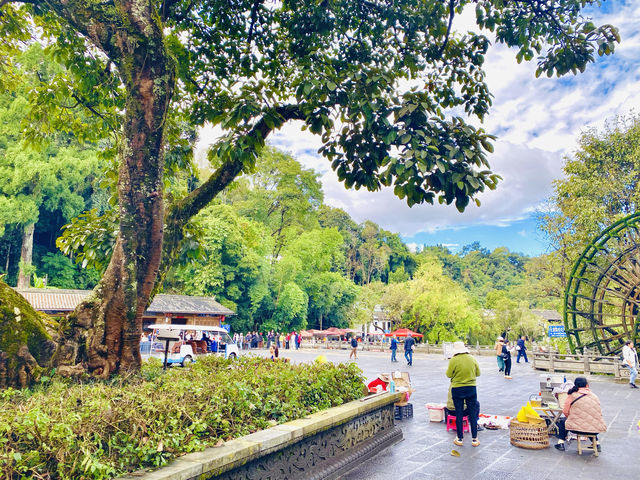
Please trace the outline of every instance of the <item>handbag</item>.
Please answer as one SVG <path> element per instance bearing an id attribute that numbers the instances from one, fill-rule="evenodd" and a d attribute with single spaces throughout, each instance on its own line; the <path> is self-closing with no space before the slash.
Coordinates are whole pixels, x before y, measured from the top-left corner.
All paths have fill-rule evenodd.
<path id="1" fill-rule="evenodd" d="M 516 346 L 516 350 L 519 351 L 521 350 L 521 348 L 518 344 L 518 346 Z"/>

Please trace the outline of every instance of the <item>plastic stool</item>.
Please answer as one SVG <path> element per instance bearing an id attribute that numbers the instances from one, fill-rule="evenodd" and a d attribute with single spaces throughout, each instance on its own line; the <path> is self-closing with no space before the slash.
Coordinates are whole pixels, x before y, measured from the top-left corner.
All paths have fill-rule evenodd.
<path id="1" fill-rule="evenodd" d="M 446 428 L 447 433 L 450 429 L 456 430 L 456 416 L 454 415 L 447 415 Z M 463 419 L 463 432 L 469 432 L 470 430 L 468 418 L 468 416 L 464 416 Z"/>

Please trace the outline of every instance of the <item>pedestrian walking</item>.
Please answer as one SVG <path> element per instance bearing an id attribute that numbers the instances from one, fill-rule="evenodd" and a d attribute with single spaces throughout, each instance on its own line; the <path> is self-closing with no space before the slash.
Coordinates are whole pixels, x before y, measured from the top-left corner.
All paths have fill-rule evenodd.
<path id="1" fill-rule="evenodd" d="M 355 336 L 354 335 L 351 339 L 350 343 L 352 348 L 349 358 L 350 359 L 351 359 L 353 355 L 357 361 L 357 352 L 358 344 L 357 340 Z"/>
<path id="2" fill-rule="evenodd" d="M 406 338 L 404 342 L 404 352 L 405 358 L 408 362 L 407 365 L 410 366 L 412 365 L 412 358 L 415 341 L 412 336 L 411 333 L 408 333 Z"/>
<path id="3" fill-rule="evenodd" d="M 520 358 L 524 356 L 525 363 L 528 363 L 528 357 L 527 359 L 525 340 L 526 336 L 521 336 L 521 337 L 517 342 L 516 348 L 517 354 L 517 358 L 516 363 L 520 363 Z"/>
<path id="4" fill-rule="evenodd" d="M 451 379 L 451 392 L 456 414 L 456 428 L 457 436 L 453 443 L 459 446 L 463 446 L 463 420 L 466 404 L 472 437 L 472 446 L 476 447 L 480 445 L 477 435 L 478 406 L 476 384 L 476 379 L 480 374 L 480 369 L 477 361 L 461 341 L 455 341 L 453 347 L 453 355 L 449 362 L 448 367 L 446 372 L 446 376 Z"/>
<path id="5" fill-rule="evenodd" d="M 396 356 L 398 344 L 395 333 L 391 339 L 390 349 L 391 351 L 391 362 L 399 362 L 396 358 Z"/>
<path id="6" fill-rule="evenodd" d="M 504 338 L 501 336 L 499 336 L 494 346 L 494 347 L 496 354 L 497 362 L 499 370 L 497 371 L 502 372 L 503 372 L 505 367 L 504 360 L 502 353 L 502 349 L 504 342 Z"/>
<path id="7" fill-rule="evenodd" d="M 638 388 L 635 382 L 637 376 L 638 358 L 633 342 L 629 340 L 625 344 L 622 350 L 622 355 L 623 365 L 629 369 L 630 373 L 630 387 L 636 389 Z"/>
<path id="8" fill-rule="evenodd" d="M 509 343 L 507 340 L 502 346 L 502 356 L 505 364 L 504 371 L 504 378 L 508 379 L 512 379 L 511 372 L 512 363 L 511 354 L 513 347 L 510 347 Z"/>

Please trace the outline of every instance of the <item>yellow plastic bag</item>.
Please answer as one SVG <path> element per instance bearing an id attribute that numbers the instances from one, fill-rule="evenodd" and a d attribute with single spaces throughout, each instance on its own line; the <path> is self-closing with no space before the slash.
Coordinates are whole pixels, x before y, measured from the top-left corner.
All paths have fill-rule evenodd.
<path id="1" fill-rule="evenodd" d="M 517 417 L 517 421 L 524 423 L 528 423 L 529 420 L 528 419 L 525 409 L 525 407 L 522 407 L 518 413 L 516 419 Z"/>
<path id="2" fill-rule="evenodd" d="M 525 414 L 527 418 L 530 423 L 541 423 L 545 421 L 540 417 L 540 416 L 537 411 L 533 408 L 529 402 L 528 402 L 527 406 L 524 407 Z"/>

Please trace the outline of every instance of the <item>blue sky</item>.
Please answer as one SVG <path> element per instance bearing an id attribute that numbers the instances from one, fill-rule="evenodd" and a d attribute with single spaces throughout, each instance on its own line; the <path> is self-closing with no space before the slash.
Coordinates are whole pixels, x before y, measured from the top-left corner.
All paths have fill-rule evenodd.
<path id="1" fill-rule="evenodd" d="M 327 204 L 344 209 L 358 222 L 370 219 L 386 229 L 400 234 L 405 241 L 413 246 L 425 244 L 440 244 L 459 247 L 477 240 L 490 249 L 501 246 L 530 255 L 536 255 L 548 251 L 543 236 L 536 229 L 536 213 L 553 193 L 553 181 L 562 177 L 563 160 L 575 151 L 580 134 L 589 128 L 602 128 L 608 119 L 634 111 L 640 114 L 640 31 L 637 27 L 640 16 L 640 0 L 626 1 L 604 1 L 602 9 L 591 11 L 596 24 L 611 23 L 620 29 L 622 42 L 613 56 L 598 59 L 582 74 L 560 78 L 535 78 L 536 62 L 517 64 L 514 51 L 500 45 L 491 47 L 485 65 L 488 86 L 494 97 L 493 106 L 482 127 L 489 132 L 498 135 L 494 153 L 489 159 L 492 169 L 504 178 L 495 191 L 484 192 L 479 196 L 481 207 L 470 206 L 462 215 L 453 207 L 422 205 L 409 208 L 388 189 L 377 192 L 346 190 L 329 168 L 329 164 L 316 153 L 321 141 L 309 133 L 301 131 L 299 123 L 288 124 L 270 138 L 269 143 L 290 153 L 307 167 L 313 168 L 320 173 Z M 473 12 L 466 12 L 453 23 L 456 30 L 463 31 L 473 27 Z M 204 145 L 211 143 L 215 135 L 204 133 L 200 142 Z"/>
<path id="2" fill-rule="evenodd" d="M 453 228 L 444 229 L 433 232 L 422 232 L 410 237 L 402 236 L 405 242 L 415 248 L 420 248 L 424 245 L 441 245 L 446 247 L 453 253 L 458 253 L 464 245 L 477 241 L 490 250 L 500 247 L 506 246 L 512 251 L 534 256 L 547 252 L 548 248 L 543 235 L 537 228 L 537 221 L 534 215 L 530 217 L 512 222 L 504 226 L 474 224 Z"/>

